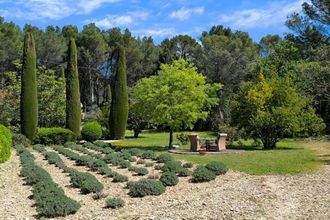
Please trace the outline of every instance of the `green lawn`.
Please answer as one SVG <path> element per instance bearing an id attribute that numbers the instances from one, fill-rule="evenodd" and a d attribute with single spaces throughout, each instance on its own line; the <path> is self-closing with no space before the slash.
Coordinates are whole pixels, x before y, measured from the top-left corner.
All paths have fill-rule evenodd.
<path id="1" fill-rule="evenodd" d="M 199 155 L 180 155 L 170 154 L 178 159 L 190 161 L 201 164 L 205 164 L 213 160 L 219 160 L 225 163 L 229 168 L 254 175 L 289 174 L 295 174 L 312 171 L 318 168 L 323 162 L 316 157 L 317 149 L 308 147 L 311 145 L 316 146 L 314 141 L 307 143 L 302 141 L 284 140 L 278 143 L 278 149 L 265 151 L 251 147 L 252 141 L 243 141 L 246 151 L 240 153 L 230 154 L 207 155 L 203 156 Z M 131 132 L 127 132 L 127 138 L 123 141 L 113 143 L 114 146 L 123 147 L 136 147 L 146 149 L 152 149 L 158 152 L 167 152 L 168 137 L 169 133 L 161 132 L 146 131 L 142 133 L 140 138 L 134 139 Z M 209 132 L 197 132 L 203 137 L 210 137 L 215 136 L 215 133 Z M 322 146 L 330 146 L 330 142 L 321 143 Z M 182 146 L 179 148 L 187 148 L 190 146 Z M 174 143 L 179 144 L 175 137 Z M 330 147 L 326 149 L 330 151 Z"/>

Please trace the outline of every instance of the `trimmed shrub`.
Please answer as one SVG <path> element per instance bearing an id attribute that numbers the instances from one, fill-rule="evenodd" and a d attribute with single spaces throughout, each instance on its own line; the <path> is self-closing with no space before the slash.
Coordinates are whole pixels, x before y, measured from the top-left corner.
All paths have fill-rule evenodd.
<path id="1" fill-rule="evenodd" d="M 166 162 L 174 160 L 175 159 L 171 156 L 167 154 L 162 154 L 157 157 L 157 162 L 160 163 L 166 163 Z"/>
<path id="2" fill-rule="evenodd" d="M 76 171 L 70 173 L 71 180 L 70 181 L 74 187 L 80 188 L 80 189 L 83 194 L 87 194 L 93 192 L 95 193 L 98 192 L 102 191 L 104 187 L 102 183 L 101 183 L 91 174 L 86 172 L 86 173 Z"/>
<path id="3" fill-rule="evenodd" d="M 179 179 L 175 173 L 173 172 L 165 172 L 161 175 L 160 180 L 165 186 L 174 186 L 178 184 L 179 180 Z"/>
<path id="4" fill-rule="evenodd" d="M 11 154 L 12 142 L 12 136 L 10 130 L 4 126 L 0 124 L 0 163 L 1 163 L 9 159 Z"/>
<path id="5" fill-rule="evenodd" d="M 129 171 L 136 173 L 138 176 L 142 176 L 148 174 L 148 170 L 147 169 L 142 167 L 137 167 L 133 166 L 129 168 Z"/>
<path id="6" fill-rule="evenodd" d="M 192 174 L 192 170 L 191 172 L 190 170 L 186 168 L 182 168 L 182 170 L 181 168 L 177 174 L 179 177 L 186 177 L 191 175 Z"/>
<path id="7" fill-rule="evenodd" d="M 124 160 L 119 163 L 119 167 L 125 169 L 123 168 L 127 168 L 131 167 L 131 163 L 128 161 Z"/>
<path id="8" fill-rule="evenodd" d="M 37 132 L 38 120 L 38 101 L 37 92 L 36 69 L 36 56 L 35 43 L 33 35 L 31 32 L 26 32 L 24 39 L 23 55 L 22 64 L 21 85 L 20 108 L 21 129 L 21 133 L 23 134 L 32 141 L 34 139 Z"/>
<path id="9" fill-rule="evenodd" d="M 128 181 L 128 177 L 117 173 L 115 173 L 113 177 L 113 182 L 127 182 Z"/>
<path id="10" fill-rule="evenodd" d="M 181 162 L 176 160 L 172 160 L 167 162 L 162 166 L 161 170 L 164 172 L 171 172 L 178 173 L 182 168 Z"/>
<path id="11" fill-rule="evenodd" d="M 152 159 L 152 160 L 157 158 L 156 153 L 155 152 L 151 150 L 146 150 L 148 151 L 143 152 L 141 156 L 142 159 Z"/>
<path id="12" fill-rule="evenodd" d="M 166 189 L 162 182 L 156 180 L 148 179 L 141 179 L 141 180 L 134 182 L 128 185 L 129 189 L 129 193 L 128 194 L 133 197 L 143 197 L 149 195 L 159 195 L 165 192 Z"/>
<path id="13" fill-rule="evenodd" d="M 117 166 L 125 159 L 119 158 L 121 157 L 117 154 L 113 153 L 114 154 L 109 154 L 104 157 L 103 159 L 106 163 L 110 163 L 115 166 Z"/>
<path id="14" fill-rule="evenodd" d="M 54 165 L 59 166 L 60 164 L 64 165 L 64 163 L 62 159 L 61 159 L 57 153 L 53 152 L 46 152 L 44 156 L 45 156 L 46 160 L 47 159 L 49 164 L 56 164 Z"/>
<path id="15" fill-rule="evenodd" d="M 192 174 L 192 182 L 207 182 L 215 179 L 216 177 L 216 175 L 211 171 L 206 168 L 207 167 L 202 166 L 198 166 L 194 171 Z"/>
<path id="16" fill-rule="evenodd" d="M 29 185 L 33 185 L 39 182 L 44 181 L 51 181 L 51 178 L 48 172 L 39 166 L 33 164 L 35 163 L 28 165 L 22 167 L 20 174 L 25 177 L 25 182 Z"/>
<path id="17" fill-rule="evenodd" d="M 205 166 L 205 167 L 209 170 L 215 173 L 215 175 L 220 175 L 224 174 L 228 171 L 228 167 L 227 169 L 226 165 L 219 161 L 213 161 L 209 163 Z"/>
<path id="18" fill-rule="evenodd" d="M 193 167 L 193 163 L 189 162 L 188 162 L 184 164 L 183 163 L 183 168 L 192 168 Z"/>
<path id="19" fill-rule="evenodd" d="M 141 159 L 137 161 L 137 164 L 145 164 L 147 162 L 145 160 Z"/>
<path id="20" fill-rule="evenodd" d="M 74 213 L 81 207 L 79 203 L 65 196 L 63 189 L 53 182 L 47 181 L 41 181 L 33 186 L 33 197 L 36 201 L 37 211 L 40 215 L 46 217 L 50 217 L 65 216 Z"/>
<path id="21" fill-rule="evenodd" d="M 86 122 L 85 124 L 84 122 L 81 132 L 82 139 L 89 141 L 94 141 L 100 139 L 102 136 L 102 130 L 101 125 L 97 122 Z"/>
<path id="22" fill-rule="evenodd" d="M 124 139 L 125 135 L 126 128 L 128 116 L 128 101 L 127 84 L 126 67 L 125 48 L 121 45 L 114 51 L 116 62 L 116 66 L 115 70 L 114 79 L 111 84 L 111 103 L 109 120 L 110 130 L 110 139 Z"/>
<path id="23" fill-rule="evenodd" d="M 31 145 L 31 141 L 25 136 L 23 134 L 19 134 L 15 133 L 14 135 L 13 133 L 13 145 L 22 145 L 27 146 Z"/>
<path id="24" fill-rule="evenodd" d="M 109 143 L 105 143 L 104 141 L 98 140 L 94 142 L 93 143 L 93 144 L 99 147 L 106 148 L 110 148 L 113 146 Z"/>
<path id="25" fill-rule="evenodd" d="M 127 150 L 131 155 L 132 156 L 141 156 L 143 152 L 143 151 L 137 148 L 129 148 L 131 149 L 127 149 Z"/>
<path id="26" fill-rule="evenodd" d="M 69 42 L 67 57 L 66 62 L 67 60 L 67 67 L 65 72 L 66 84 L 66 128 L 70 129 L 77 137 L 80 135 L 81 113 L 80 91 L 79 90 L 79 78 L 77 62 L 77 50 L 75 41 L 72 37 Z"/>
<path id="27" fill-rule="evenodd" d="M 110 198 L 106 200 L 106 208 L 110 208 L 115 209 L 123 207 L 125 205 L 125 201 L 120 198 Z"/>
<path id="28" fill-rule="evenodd" d="M 40 144 L 50 145 L 54 144 L 57 145 L 61 145 L 65 143 L 70 141 L 74 141 L 76 138 L 75 134 L 71 131 L 67 129 L 58 127 L 53 127 L 55 128 L 40 128 L 38 131 L 36 142 Z"/>

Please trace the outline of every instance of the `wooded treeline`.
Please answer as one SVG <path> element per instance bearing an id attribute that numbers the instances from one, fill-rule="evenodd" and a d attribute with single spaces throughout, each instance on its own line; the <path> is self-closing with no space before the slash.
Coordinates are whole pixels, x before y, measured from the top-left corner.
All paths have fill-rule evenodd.
<path id="1" fill-rule="evenodd" d="M 135 38 L 128 29 L 122 30 L 115 28 L 107 30 L 102 30 L 93 24 L 85 25 L 80 32 L 76 26 L 68 25 L 61 28 L 56 26 L 49 26 L 43 30 L 28 24 L 22 29 L 14 23 L 6 21 L 0 17 L 0 123 L 11 126 L 17 126 L 19 120 L 17 105 L 19 98 L 19 93 L 16 86 L 20 79 L 24 32 L 29 31 L 34 35 L 38 70 L 38 79 L 44 82 L 39 89 L 42 94 L 39 98 L 39 108 L 41 112 L 39 122 L 44 126 L 63 125 L 63 95 L 61 91 L 65 92 L 65 85 L 61 85 L 66 67 L 65 60 L 69 39 L 73 37 L 76 41 L 78 53 L 78 67 L 81 101 L 87 112 L 100 108 L 106 108 L 111 98 L 110 87 L 116 59 L 114 51 L 120 44 L 125 48 L 127 73 L 127 82 L 129 89 L 133 87 L 139 79 L 153 75 L 158 71 L 161 63 L 170 63 L 179 58 L 183 58 L 195 64 L 199 72 L 205 75 L 210 82 L 223 84 L 223 89 L 219 92 L 220 104 L 213 108 L 206 122 L 199 122 L 195 125 L 195 129 L 215 130 L 222 124 L 231 123 L 231 108 L 229 103 L 243 81 L 256 80 L 260 72 L 266 77 L 279 77 L 290 76 L 300 94 L 310 97 L 317 112 L 327 124 L 327 130 L 329 134 L 330 122 L 330 45 L 329 30 L 330 24 L 329 5 L 328 1 L 312 1 L 303 5 L 303 14 L 295 13 L 288 17 L 286 24 L 291 31 L 282 37 L 278 35 L 265 35 L 258 44 L 252 40 L 248 33 L 227 28 L 220 25 L 212 27 L 209 31 L 203 32 L 198 40 L 188 35 L 180 35 L 167 39 L 156 45 L 152 37 Z M 54 94 L 60 96 L 57 103 L 49 105 L 47 101 L 57 100 Z M 44 116 L 54 117 L 53 121 Z"/>

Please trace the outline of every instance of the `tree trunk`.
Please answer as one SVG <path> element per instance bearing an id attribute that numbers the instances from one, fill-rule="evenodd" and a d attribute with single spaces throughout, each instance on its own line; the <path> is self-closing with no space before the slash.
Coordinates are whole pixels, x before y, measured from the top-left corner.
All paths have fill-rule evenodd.
<path id="1" fill-rule="evenodd" d="M 169 147 L 170 149 L 173 148 L 173 130 L 174 129 L 170 128 L 169 144 Z"/>
<path id="2" fill-rule="evenodd" d="M 261 139 L 261 140 L 263 144 L 263 148 L 264 150 L 268 150 L 275 149 L 276 147 L 277 140 L 273 139 L 269 139 L 268 138 L 264 139 Z"/>
<path id="3" fill-rule="evenodd" d="M 134 138 L 138 138 L 138 136 L 140 132 L 140 130 L 138 129 L 134 129 Z"/>

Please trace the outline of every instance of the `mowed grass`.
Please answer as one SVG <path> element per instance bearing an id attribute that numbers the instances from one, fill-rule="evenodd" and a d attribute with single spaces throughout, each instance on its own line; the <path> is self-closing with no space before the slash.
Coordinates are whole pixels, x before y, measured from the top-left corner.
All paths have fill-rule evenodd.
<path id="1" fill-rule="evenodd" d="M 291 140 L 292 139 L 279 142 L 276 150 L 261 150 L 252 146 L 253 141 L 243 141 L 244 145 L 245 151 L 238 153 L 229 154 L 203 155 L 186 155 L 170 154 L 178 159 L 189 161 L 199 164 L 205 164 L 211 161 L 221 161 L 224 163 L 231 169 L 244 172 L 253 175 L 275 175 L 296 174 L 314 171 L 321 166 L 325 161 L 318 157 L 320 148 L 322 151 L 322 155 L 330 155 L 330 141 L 313 141 Z M 136 147 L 144 149 L 151 149 L 156 151 L 159 153 L 167 153 L 167 149 L 169 134 L 164 132 L 145 131 L 141 135 L 141 137 L 137 139 L 131 138 L 132 134 L 128 131 L 126 140 L 113 143 L 114 146 L 123 147 Z M 215 132 L 196 132 L 203 137 L 215 137 Z M 179 148 L 190 148 L 187 144 L 186 146 L 182 146 Z M 174 143 L 179 144 L 175 137 Z"/>

